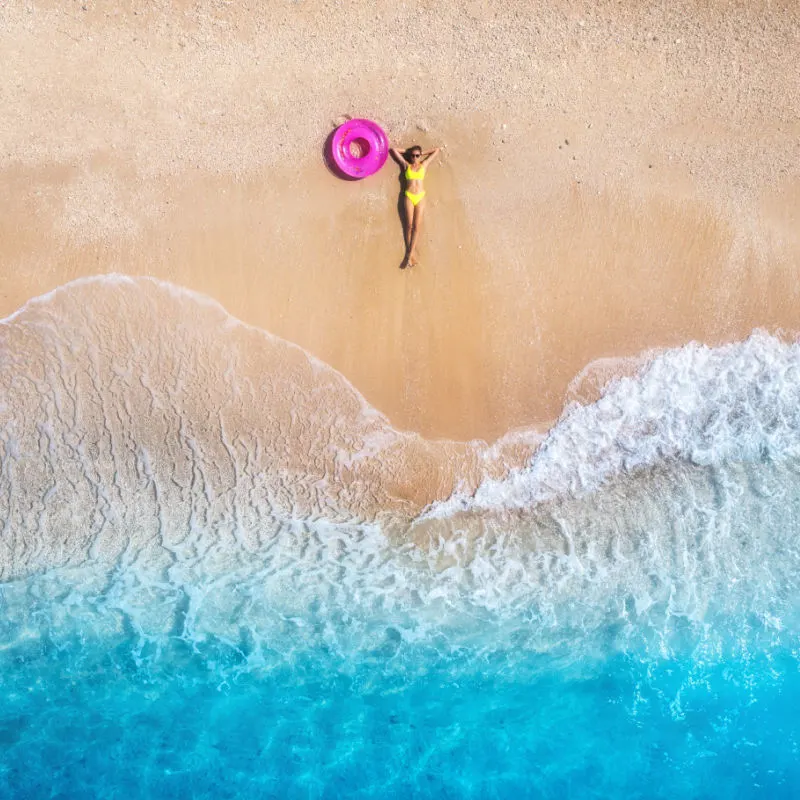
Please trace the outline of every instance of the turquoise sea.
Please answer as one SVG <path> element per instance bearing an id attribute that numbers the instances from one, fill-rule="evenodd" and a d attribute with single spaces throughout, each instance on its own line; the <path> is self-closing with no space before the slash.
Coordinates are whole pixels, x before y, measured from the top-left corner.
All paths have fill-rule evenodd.
<path id="1" fill-rule="evenodd" d="M 612 381 L 593 405 L 569 405 L 527 462 L 426 509 L 413 509 L 391 486 L 415 437 L 394 430 L 340 375 L 288 343 L 238 323 L 211 301 L 156 281 L 112 277 L 75 282 L 33 302 L 0 324 L 0 798 L 794 798 L 800 786 L 800 345 L 762 333 L 720 348 L 694 345 L 650 355 L 636 375 Z"/>

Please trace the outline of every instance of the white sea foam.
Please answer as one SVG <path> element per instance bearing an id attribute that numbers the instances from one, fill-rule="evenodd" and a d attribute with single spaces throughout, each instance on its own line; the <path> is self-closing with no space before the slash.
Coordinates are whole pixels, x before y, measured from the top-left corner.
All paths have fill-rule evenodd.
<path id="1" fill-rule="evenodd" d="M 473 495 L 457 495 L 428 509 L 422 517 L 442 518 L 457 511 L 508 508 L 526 508 L 562 495 L 579 496 L 594 490 L 610 478 L 676 458 L 701 465 L 800 455 L 800 344 L 786 342 L 759 330 L 745 341 L 713 348 L 694 343 L 656 355 L 635 375 L 611 381 L 598 401 L 587 406 L 575 404 L 567 407 L 529 463 L 502 480 L 485 480 Z"/>

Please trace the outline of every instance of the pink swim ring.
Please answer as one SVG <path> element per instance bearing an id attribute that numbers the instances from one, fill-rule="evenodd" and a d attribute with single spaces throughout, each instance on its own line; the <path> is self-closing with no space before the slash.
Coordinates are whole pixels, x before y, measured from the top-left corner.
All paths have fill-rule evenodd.
<path id="1" fill-rule="evenodd" d="M 376 173 L 384 164 L 388 155 L 388 140 L 382 128 L 373 121 L 365 119 L 352 119 L 341 125 L 334 131 L 331 142 L 331 156 L 336 167 L 347 177 L 360 179 Z"/>

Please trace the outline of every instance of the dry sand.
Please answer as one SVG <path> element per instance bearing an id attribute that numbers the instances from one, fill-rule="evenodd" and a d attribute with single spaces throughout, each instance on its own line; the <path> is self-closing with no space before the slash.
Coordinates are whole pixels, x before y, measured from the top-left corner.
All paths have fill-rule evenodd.
<path id="1" fill-rule="evenodd" d="M 491 439 L 516 426 L 544 425 L 558 414 L 571 381 L 593 360 L 632 357 L 649 348 L 739 340 L 755 328 L 800 330 L 800 7 L 796 2 L 558 3 L 154 2 L 12 2 L 0 5 L 0 317 L 77 276 L 114 272 L 156 276 L 210 295 L 237 317 L 300 345 L 344 374 L 395 426 L 431 437 Z M 401 272 L 402 238 L 397 212 L 398 174 L 390 164 L 378 175 L 357 184 L 340 181 L 326 170 L 321 151 L 327 135 L 344 114 L 375 118 L 397 144 L 445 145 L 444 156 L 427 178 L 428 202 L 418 268 Z M 586 397 L 593 384 L 570 387 L 571 396 Z"/>

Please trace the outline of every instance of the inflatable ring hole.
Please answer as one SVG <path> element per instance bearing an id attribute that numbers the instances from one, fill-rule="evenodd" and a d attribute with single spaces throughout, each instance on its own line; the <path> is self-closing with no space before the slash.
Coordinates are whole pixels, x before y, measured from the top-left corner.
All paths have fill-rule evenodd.
<path id="1" fill-rule="evenodd" d="M 369 142 L 363 138 L 354 138 L 349 144 L 348 149 L 349 153 L 353 158 L 360 159 L 365 157 L 369 152 L 371 148 Z"/>

